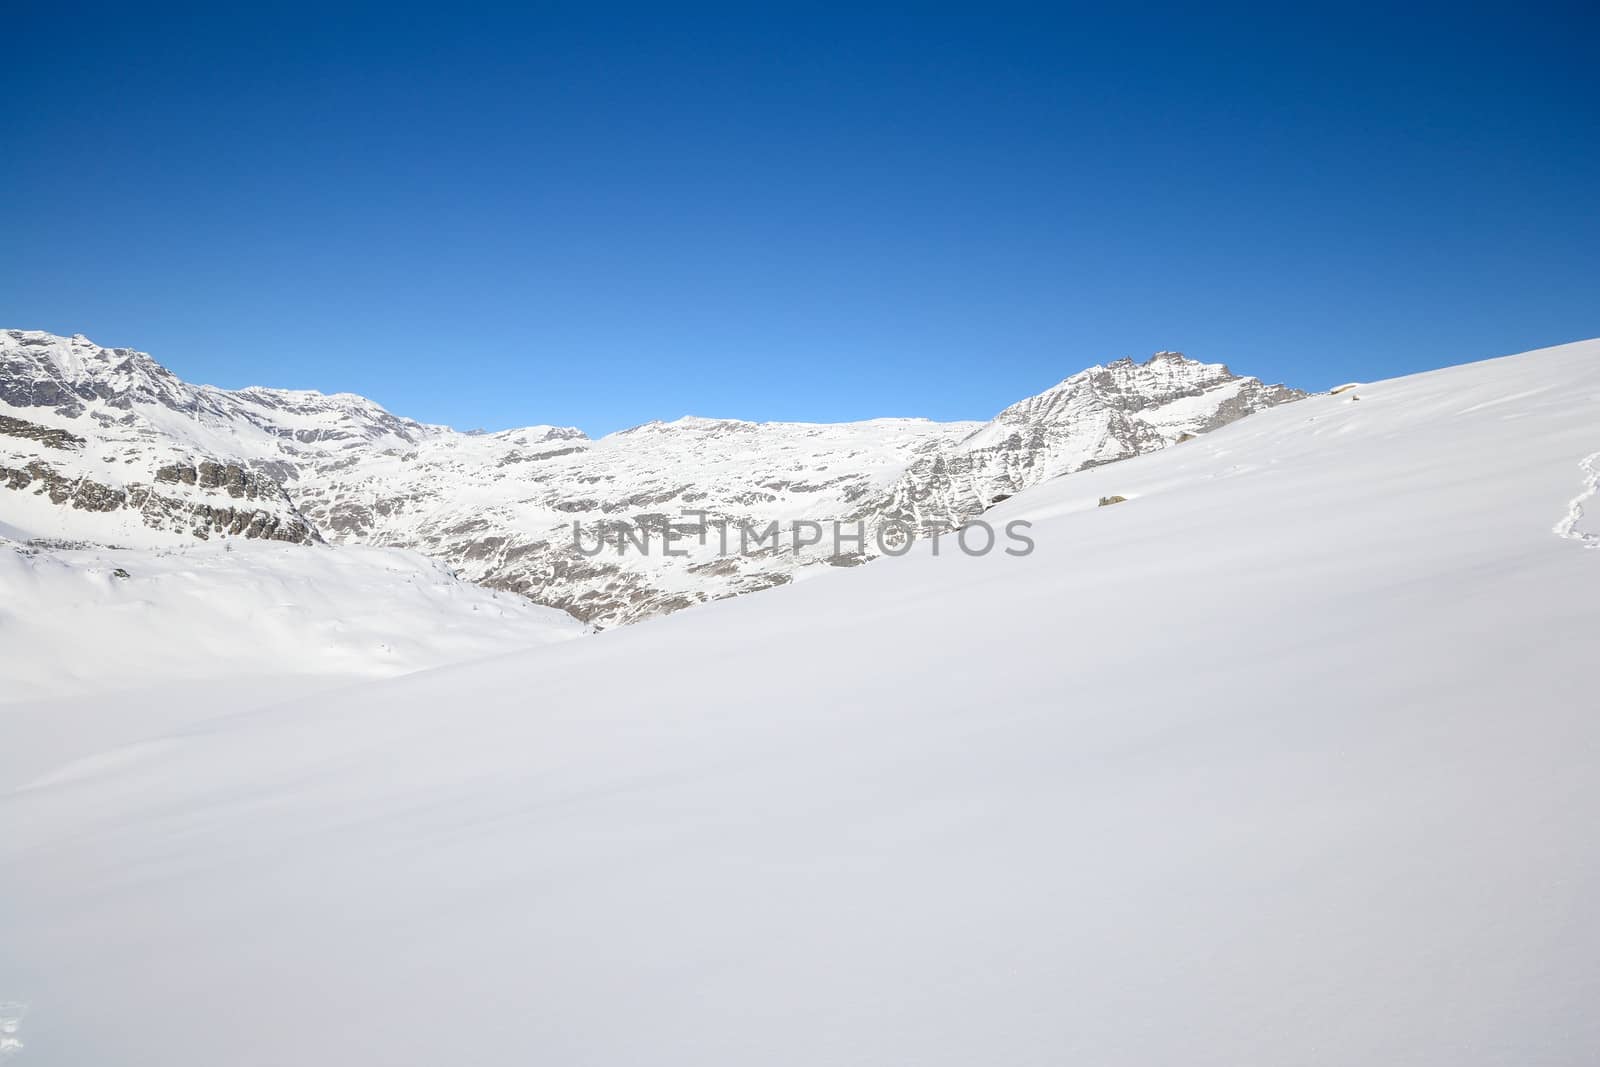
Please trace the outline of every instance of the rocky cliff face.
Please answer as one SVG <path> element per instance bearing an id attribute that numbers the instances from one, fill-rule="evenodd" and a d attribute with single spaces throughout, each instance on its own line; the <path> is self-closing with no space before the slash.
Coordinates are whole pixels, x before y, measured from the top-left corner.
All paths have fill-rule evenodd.
<path id="1" fill-rule="evenodd" d="M 1200 363 L 1175 352 L 1160 352 L 1141 364 L 1127 358 L 1079 372 L 1045 392 L 1018 402 L 949 446 L 917 456 L 880 506 L 884 512 L 933 528 L 956 526 L 995 502 L 1049 478 L 1163 448 L 1262 409 L 1305 396 L 1304 392 L 1235 375 L 1225 365 Z"/>
<path id="2" fill-rule="evenodd" d="M 909 529 L 919 534 L 955 527 L 1006 496 L 1055 476 L 1159 448 L 1303 394 L 1170 353 L 1090 368 L 982 423 L 889 419 L 841 424 L 757 423 L 693 418 L 651 423 L 592 441 L 576 429 L 542 425 L 490 434 L 463 433 L 398 417 L 360 396 L 258 388 L 230 391 L 185 383 L 143 353 L 30 331 L 0 331 L 0 522 L 39 538 L 138 545 L 235 536 L 407 547 L 445 561 L 470 580 L 519 593 L 601 625 L 615 625 L 787 581 L 800 566 L 861 563 Z M 816 543 L 798 545 L 790 534 L 796 521 L 818 523 Z M 865 540 L 834 539 L 835 522 L 866 532 Z"/>

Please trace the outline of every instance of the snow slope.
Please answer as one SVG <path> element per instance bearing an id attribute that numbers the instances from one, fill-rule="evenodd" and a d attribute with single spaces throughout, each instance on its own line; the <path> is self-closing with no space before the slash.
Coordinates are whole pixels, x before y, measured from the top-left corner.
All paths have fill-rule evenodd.
<path id="1" fill-rule="evenodd" d="M 100 692 L 186 680 L 226 680 L 242 675 L 326 675 L 355 678 L 388 676 L 578 636 L 584 628 L 564 613 L 459 581 L 440 565 L 407 550 L 297 545 L 247 540 L 155 550 L 45 549 L 0 539 L 0 704 L 31 697 Z"/>
<path id="2" fill-rule="evenodd" d="M 0 799 L 0 1000 L 27 1006 L 15 1035 L 27 1064 L 1107 1064 L 1582 1064 L 1600 1047 L 1600 834 L 1600 700 L 1592 669 L 1600 635 L 1600 554 L 1591 510 L 1600 427 L 1600 342 L 1588 342 L 1324 395 L 1259 414 L 1179 447 L 1053 480 L 1005 501 L 992 517 L 1032 519 L 1035 553 L 965 557 L 950 544 L 576 642 L 348 689 L 338 699 L 225 718 L 55 767 Z"/>

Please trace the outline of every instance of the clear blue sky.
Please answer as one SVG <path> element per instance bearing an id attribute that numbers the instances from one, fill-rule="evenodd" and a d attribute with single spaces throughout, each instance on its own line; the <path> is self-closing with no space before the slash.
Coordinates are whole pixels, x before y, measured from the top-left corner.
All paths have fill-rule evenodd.
<path id="1" fill-rule="evenodd" d="M 1600 20 L 1592 5 L 1517 5 L 1489 15 L 1457 7 L 1400 15 L 1378 9 L 1130 14 L 982 5 L 930 15 L 860 7 L 532 7 L 514 14 L 452 5 L 175 13 L 25 2 L 8 6 L 0 81 L 0 326 L 84 333 L 102 344 L 145 348 L 189 380 L 360 391 L 403 414 L 469 428 L 556 422 L 599 432 L 679 414 L 820 420 L 899 415 L 978 419 L 1091 363 L 1170 348 L 1313 389 L 1600 335 Z"/>

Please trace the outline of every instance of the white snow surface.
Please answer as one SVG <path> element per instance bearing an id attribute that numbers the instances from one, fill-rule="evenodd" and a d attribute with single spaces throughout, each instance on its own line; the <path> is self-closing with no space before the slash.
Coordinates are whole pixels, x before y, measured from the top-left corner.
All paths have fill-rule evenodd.
<path id="1" fill-rule="evenodd" d="M 0 706 L 27 699 L 153 688 L 166 682 L 211 680 L 220 683 L 212 695 L 221 708 L 238 699 L 229 683 L 238 677 L 317 676 L 335 679 L 389 676 L 579 636 L 585 629 L 565 613 L 456 579 L 445 567 L 411 551 L 350 546 L 299 545 L 243 539 L 158 549 L 46 549 L 0 537 Z"/>
<path id="2" fill-rule="evenodd" d="M 1599 553 L 1588 549 L 1600 424 L 1600 341 L 1356 387 L 1273 409 L 1161 452 L 1073 474 L 1020 493 L 986 517 L 1033 521 L 1034 554 L 966 557 L 947 538 L 892 559 L 621 630 L 202 722 L 54 765 L 0 797 L 0 1000 L 28 1006 L 17 1035 L 26 1064 L 683 1064 L 1437 1064 L 1582 1064 L 1600 1050 L 1600 776 Z"/>

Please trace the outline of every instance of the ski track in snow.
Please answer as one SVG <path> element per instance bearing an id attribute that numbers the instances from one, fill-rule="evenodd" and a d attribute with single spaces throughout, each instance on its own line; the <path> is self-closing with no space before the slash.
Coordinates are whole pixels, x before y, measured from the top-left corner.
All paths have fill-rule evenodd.
<path id="1" fill-rule="evenodd" d="M 1584 532 L 1578 528 L 1585 514 L 1584 503 L 1600 492 L 1600 450 L 1585 457 L 1579 464 L 1585 475 L 1585 489 L 1569 502 L 1567 514 L 1554 526 L 1554 532 L 1560 537 L 1580 542 L 1587 548 L 1600 548 L 1600 534 Z"/>

